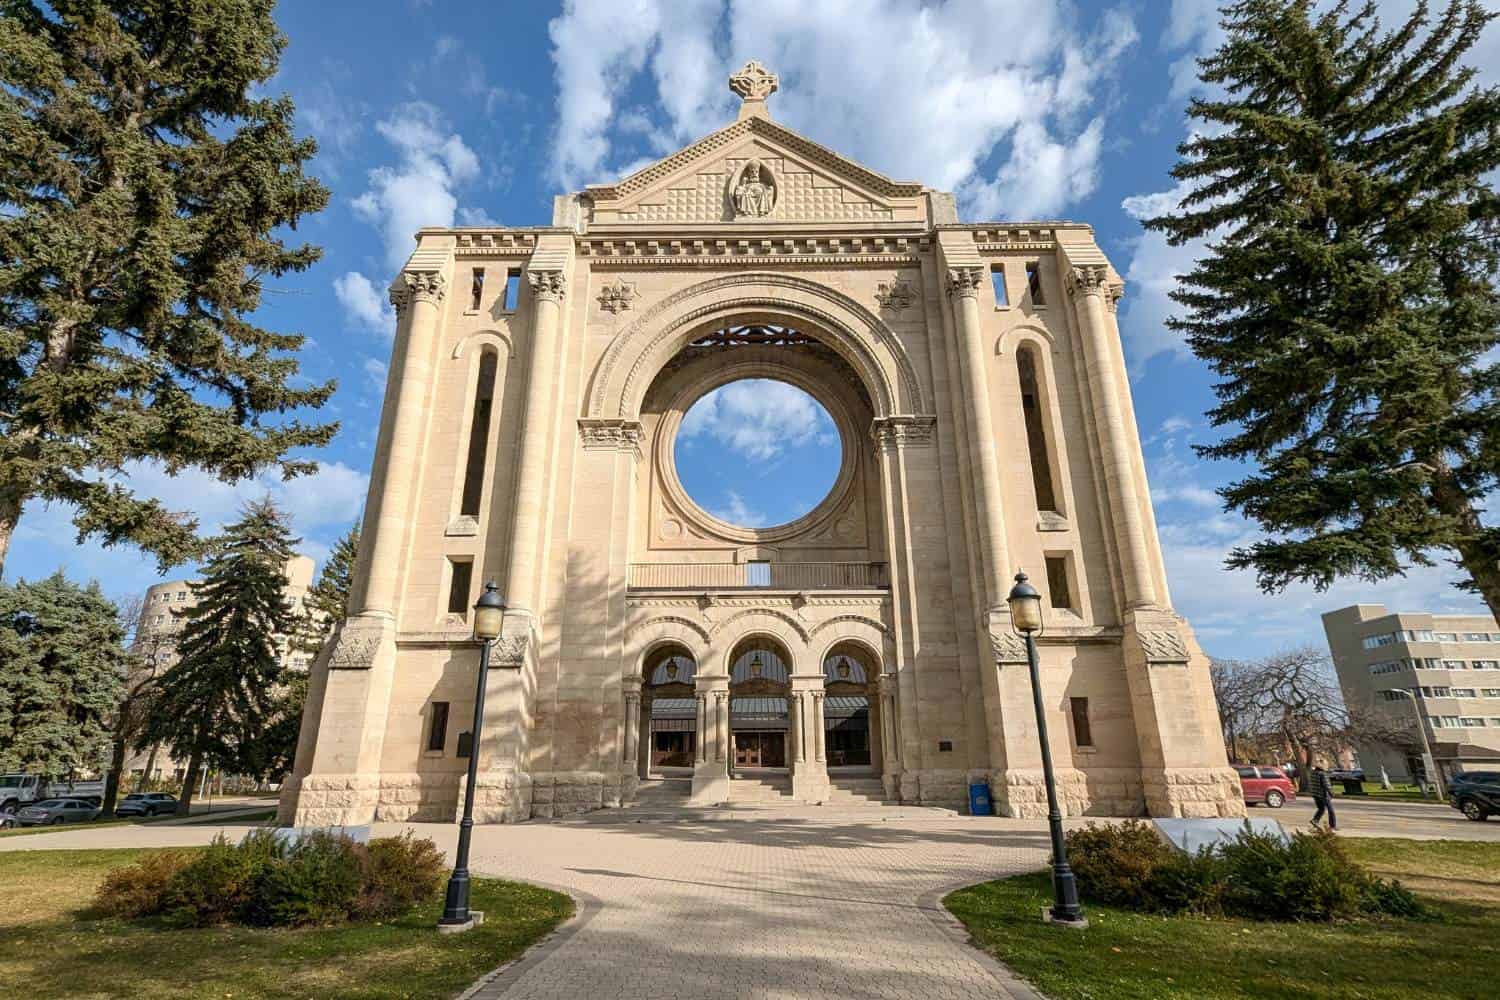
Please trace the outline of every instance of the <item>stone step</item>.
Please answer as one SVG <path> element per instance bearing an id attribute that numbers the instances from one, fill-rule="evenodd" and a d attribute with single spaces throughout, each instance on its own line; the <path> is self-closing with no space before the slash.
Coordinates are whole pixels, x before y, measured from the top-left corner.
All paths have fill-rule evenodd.
<path id="1" fill-rule="evenodd" d="M 883 783 L 880 778 L 864 778 L 834 777 L 830 780 L 830 787 L 827 802 L 834 804 L 862 803 L 867 804 L 894 804 L 894 800 L 887 799 Z"/>
<path id="2" fill-rule="evenodd" d="M 734 802 L 768 802 L 791 801 L 792 786 L 790 777 L 783 775 L 748 775 L 734 775 L 729 784 L 729 801 Z"/>

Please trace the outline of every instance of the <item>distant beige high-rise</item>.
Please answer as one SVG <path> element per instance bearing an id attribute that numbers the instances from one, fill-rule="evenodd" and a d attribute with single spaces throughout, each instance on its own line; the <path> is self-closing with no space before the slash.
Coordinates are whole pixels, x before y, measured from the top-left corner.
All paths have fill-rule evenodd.
<path id="1" fill-rule="evenodd" d="M 1084 224 L 958 222 L 952 195 L 884 177 L 773 122 L 766 108 L 777 78 L 753 62 L 731 79 L 743 102 L 738 121 L 621 181 L 557 198 L 551 227 L 425 229 L 390 294 L 399 316 L 348 623 L 314 671 L 295 774 L 283 799 L 283 819 L 310 824 L 453 818 L 460 799 L 477 658 L 468 612 L 486 580 L 496 580 L 512 608 L 495 651 L 480 758 L 479 816 L 493 822 L 620 805 L 655 771 L 689 775 L 695 802 L 730 801 L 768 783 L 812 803 L 858 792 L 913 803 L 960 804 L 971 781 L 988 782 L 999 811 L 1022 817 L 1046 812 L 1026 659 L 1004 603 L 1016 571 L 1025 569 L 1050 603 L 1041 646 L 1045 708 L 1068 813 L 1238 816 L 1243 809 L 1237 777 L 1227 766 L 1204 655 L 1170 603 L 1114 311 L 1124 286 Z M 842 439 L 842 466 L 827 498 L 791 524 L 756 529 L 723 522 L 692 501 L 678 480 L 673 447 L 685 410 L 710 389 L 744 378 L 778 379 L 811 393 L 830 413 Z"/>
<path id="2" fill-rule="evenodd" d="M 1437 766 L 1445 778 L 1466 769 L 1495 768 L 1500 761 L 1500 626 L 1488 615 L 1451 615 L 1420 612 L 1390 612 L 1381 604 L 1358 604 L 1322 615 L 1326 636 L 1347 708 L 1355 713 L 1383 712 L 1398 722 L 1412 721 L 1410 739 L 1400 745 L 1370 741 L 1359 746 L 1360 762 L 1369 777 L 1384 767 L 1391 778 L 1406 781 L 1422 773 L 1421 742 L 1414 725 L 1419 717 Z"/>

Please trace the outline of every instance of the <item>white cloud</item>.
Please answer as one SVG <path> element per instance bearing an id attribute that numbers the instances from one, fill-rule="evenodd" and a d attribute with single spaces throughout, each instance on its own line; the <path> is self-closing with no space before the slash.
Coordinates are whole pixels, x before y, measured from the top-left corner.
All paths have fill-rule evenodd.
<path id="1" fill-rule="evenodd" d="M 399 268 L 411 252 L 415 233 L 424 226 L 452 226 L 459 206 L 455 188 L 479 176 L 479 158 L 457 133 L 448 131 L 439 110 L 423 101 L 400 105 L 375 128 L 394 147 L 399 157 L 396 167 L 377 167 L 368 173 L 369 188 L 352 202 L 356 216 L 381 230 L 386 252 L 386 264 L 393 269 Z"/>
<path id="2" fill-rule="evenodd" d="M 381 294 L 367 277 L 357 272 L 348 272 L 333 282 L 335 294 L 343 310 L 348 325 L 367 329 L 388 338 L 393 336 L 397 319 L 387 297 Z"/>
<path id="3" fill-rule="evenodd" d="M 372 357 L 366 357 L 363 363 L 363 370 L 367 378 L 369 387 L 377 392 L 383 392 L 386 385 L 388 373 L 388 367 L 386 363 Z"/>
<path id="4" fill-rule="evenodd" d="M 781 76 L 782 91 L 772 99 L 776 119 L 887 174 L 966 194 L 966 206 L 1009 217 L 1054 213 L 1089 193 L 1097 179 L 1101 124 L 1074 120 L 1081 111 L 1102 104 L 1100 85 L 1137 37 L 1132 19 L 1122 8 L 1105 12 L 1091 34 L 1069 0 L 1035 0 L 1021 17 L 976 0 L 918 7 L 892 0 L 807 3 L 801 0 L 694 0 L 690 3 L 639 0 L 616 4 L 569 3 L 550 27 L 559 92 L 555 163 L 558 179 L 571 188 L 616 177 L 631 154 L 616 144 L 643 134 L 658 155 L 731 121 L 735 102 L 724 81 L 746 58 L 758 58 Z M 649 70 L 661 121 L 619 98 Z M 1044 170 L 1029 161 L 1037 153 L 1047 158 Z"/>
<path id="5" fill-rule="evenodd" d="M 712 515 L 726 522 L 743 527 L 757 528 L 766 526 L 770 523 L 768 517 L 763 513 L 750 507 L 738 493 L 732 490 L 726 492 L 726 500 L 724 504 L 709 510 Z"/>
<path id="6" fill-rule="evenodd" d="M 831 433 L 831 422 L 822 407 L 807 393 L 786 383 L 763 379 L 744 379 L 720 387 L 702 397 L 689 408 L 678 433 L 679 440 L 690 442 L 700 438 L 710 439 L 747 461 L 758 463 L 770 463 L 790 449 L 815 441 L 826 441 Z"/>

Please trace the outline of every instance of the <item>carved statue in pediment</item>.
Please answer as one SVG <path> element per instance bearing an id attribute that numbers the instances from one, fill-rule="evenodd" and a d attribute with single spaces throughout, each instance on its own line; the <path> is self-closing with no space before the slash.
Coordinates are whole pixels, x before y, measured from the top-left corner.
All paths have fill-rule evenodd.
<path id="1" fill-rule="evenodd" d="M 775 203 L 775 193 L 774 180 L 769 169 L 759 159 L 751 159 L 743 168 L 733 194 L 736 216 L 763 217 L 769 215 Z"/>

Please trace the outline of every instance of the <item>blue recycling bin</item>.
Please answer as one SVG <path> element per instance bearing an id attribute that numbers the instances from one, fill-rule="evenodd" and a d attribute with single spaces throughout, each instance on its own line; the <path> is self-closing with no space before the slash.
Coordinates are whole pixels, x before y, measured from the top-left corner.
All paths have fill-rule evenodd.
<path id="1" fill-rule="evenodd" d="M 978 816 L 993 815 L 993 807 L 987 782 L 976 782 L 969 785 L 969 810 L 971 815 Z"/>

